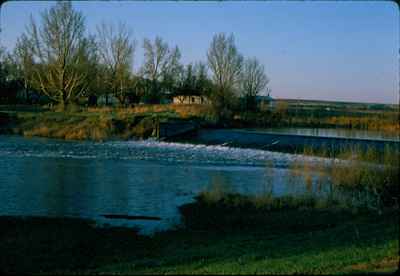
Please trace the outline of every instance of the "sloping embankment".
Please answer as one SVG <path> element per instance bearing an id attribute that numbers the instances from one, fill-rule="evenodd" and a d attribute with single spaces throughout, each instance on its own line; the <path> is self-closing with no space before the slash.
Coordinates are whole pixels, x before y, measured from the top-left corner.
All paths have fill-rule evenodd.
<path id="1" fill-rule="evenodd" d="M 108 113 L 75 113 L 53 112 L 29 113 L 14 113 L 0 112 L 0 133 L 7 134 L 14 134 L 28 136 L 36 136 L 72 140 L 90 140 L 101 141 L 111 139 L 133 139 L 137 138 L 142 139 L 153 137 L 160 139 L 165 139 L 182 135 L 197 130 L 200 124 L 192 120 L 165 117 L 154 114 L 131 114 L 123 116 L 118 116 Z"/>

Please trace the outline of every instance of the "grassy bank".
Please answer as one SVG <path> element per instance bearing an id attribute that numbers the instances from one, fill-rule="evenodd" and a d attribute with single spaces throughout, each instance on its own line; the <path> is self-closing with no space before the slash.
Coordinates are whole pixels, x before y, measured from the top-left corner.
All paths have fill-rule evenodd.
<path id="1" fill-rule="evenodd" d="M 157 105 L 148 105 L 131 108 L 83 108 L 75 107 L 68 111 L 63 111 L 40 109 L 35 110 L 19 108 L 15 109 L 7 108 L 2 110 L 2 132 L 27 136 L 35 136 L 64 139 L 69 140 L 92 140 L 99 141 L 113 139 L 147 138 L 153 136 L 158 122 L 170 120 L 203 120 L 207 113 L 202 106 Z"/>
<path id="2" fill-rule="evenodd" d="M 131 229 L 121 228 L 95 228 L 88 222 L 69 219 L 20 218 L 0 217 L 1 232 L 0 249 L 4 253 L 0 259 L 1 271 L 9 273 L 16 272 L 51 274 L 69 274 L 73 273 L 86 274 L 100 273 L 115 274 L 162 274 L 166 273 L 193 274 L 233 274 L 244 273 L 275 274 L 314 273 L 333 274 L 371 272 L 393 272 L 398 269 L 399 233 L 397 212 L 387 212 L 381 215 L 373 214 L 357 214 L 328 210 L 314 210 L 302 211 L 298 209 L 286 210 L 281 209 L 264 213 L 264 224 L 255 226 L 238 224 L 234 227 L 221 228 L 203 224 L 199 224 L 195 227 L 158 233 L 151 237 L 141 236 Z M 201 201 L 189 206 L 193 211 L 208 212 Z M 219 221 L 219 225 L 227 221 Z M 182 216 L 188 216 L 185 211 Z"/>

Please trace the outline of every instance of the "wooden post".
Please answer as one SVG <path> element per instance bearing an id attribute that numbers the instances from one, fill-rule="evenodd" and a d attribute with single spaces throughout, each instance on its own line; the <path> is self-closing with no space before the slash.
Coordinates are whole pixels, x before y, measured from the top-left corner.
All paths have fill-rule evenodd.
<path id="1" fill-rule="evenodd" d="M 160 122 L 158 116 L 156 119 L 156 135 L 157 139 L 160 139 Z"/>

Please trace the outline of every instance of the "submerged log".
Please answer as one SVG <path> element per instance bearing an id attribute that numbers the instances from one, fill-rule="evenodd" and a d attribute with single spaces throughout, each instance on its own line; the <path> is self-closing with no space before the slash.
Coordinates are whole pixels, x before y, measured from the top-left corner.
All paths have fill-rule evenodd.
<path id="1" fill-rule="evenodd" d="M 148 216 L 134 216 L 126 215 L 108 214 L 104 214 L 100 216 L 110 219 L 120 219 L 137 220 L 161 220 L 161 218 L 160 217 Z"/>

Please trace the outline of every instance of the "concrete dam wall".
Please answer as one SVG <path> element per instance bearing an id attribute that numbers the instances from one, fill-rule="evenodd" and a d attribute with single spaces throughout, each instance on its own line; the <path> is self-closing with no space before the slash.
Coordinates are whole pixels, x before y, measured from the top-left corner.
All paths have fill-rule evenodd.
<path id="1" fill-rule="evenodd" d="M 281 134 L 261 132 L 245 130 L 221 129 L 203 129 L 198 131 L 195 139 L 197 142 L 209 144 L 223 144 L 233 146 L 239 146 L 271 150 L 294 150 L 304 148 L 304 146 L 309 146 L 315 149 L 329 148 L 334 150 L 349 147 L 355 147 L 366 148 L 371 147 L 383 150 L 387 146 L 397 150 L 400 150 L 400 142 L 391 140 L 360 139 L 356 138 L 328 137 L 315 136 L 291 134 Z"/>

